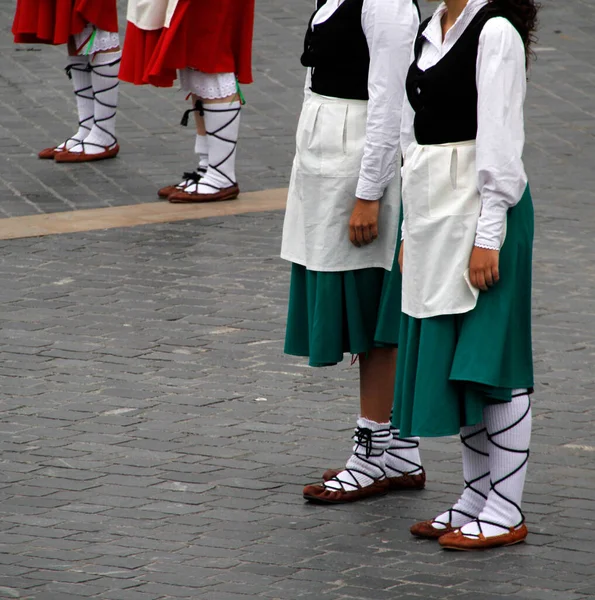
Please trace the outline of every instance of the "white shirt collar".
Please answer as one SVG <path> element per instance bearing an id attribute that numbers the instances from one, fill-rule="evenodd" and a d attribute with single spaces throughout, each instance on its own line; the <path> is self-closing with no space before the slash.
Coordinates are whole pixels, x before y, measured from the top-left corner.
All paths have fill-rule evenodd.
<path id="1" fill-rule="evenodd" d="M 453 39 L 456 41 L 474 18 L 481 8 L 488 4 L 489 0 L 469 0 L 453 26 L 447 33 L 443 42 L 441 19 L 447 9 L 444 2 L 436 9 L 428 25 L 422 35 L 434 46 L 438 49 L 441 49 L 443 45 L 448 45 L 449 41 Z"/>
<path id="2" fill-rule="evenodd" d="M 320 24 L 328 20 L 345 0 L 327 0 L 327 2 L 317 11 L 312 23 L 312 27 Z"/>

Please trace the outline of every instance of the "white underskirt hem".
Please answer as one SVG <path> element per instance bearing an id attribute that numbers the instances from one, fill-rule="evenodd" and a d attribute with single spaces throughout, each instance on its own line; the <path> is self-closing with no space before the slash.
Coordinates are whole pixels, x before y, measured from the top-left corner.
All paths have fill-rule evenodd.
<path id="1" fill-rule="evenodd" d="M 183 91 L 194 94 L 204 99 L 220 99 L 227 98 L 237 93 L 236 78 L 233 73 L 218 73 L 214 74 L 206 73 L 192 69 L 186 68 L 179 71 L 180 86 Z"/>
<path id="2" fill-rule="evenodd" d="M 81 33 L 73 35 L 78 55 L 91 55 L 103 51 L 115 50 L 120 47 L 120 42 L 119 33 L 115 32 L 110 32 L 96 28 L 93 24 L 87 24 Z M 96 32 L 91 47 L 87 46 L 92 36 L 94 31 Z"/>

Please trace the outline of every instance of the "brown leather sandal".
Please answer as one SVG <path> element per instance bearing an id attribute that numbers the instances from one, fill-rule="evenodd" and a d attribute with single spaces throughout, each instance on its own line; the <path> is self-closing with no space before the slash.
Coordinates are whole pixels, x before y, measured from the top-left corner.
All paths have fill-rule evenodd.
<path id="1" fill-rule="evenodd" d="M 331 490 L 325 487 L 324 484 L 316 484 L 306 486 L 303 491 L 303 498 L 311 502 L 322 504 L 339 504 L 353 502 L 373 497 L 386 495 L 389 491 L 388 480 L 386 478 L 379 480 L 375 480 L 370 486 L 359 486 L 358 489 L 350 491 L 345 490 L 341 482 L 341 490 Z"/>
<path id="2" fill-rule="evenodd" d="M 168 199 L 173 194 L 184 190 L 188 182 L 193 183 L 198 183 L 203 176 L 204 176 L 205 170 L 197 170 L 195 171 L 183 173 L 183 177 L 181 183 L 167 186 L 158 190 L 157 194 L 159 198 Z"/>
<path id="3" fill-rule="evenodd" d="M 425 470 L 422 467 L 422 473 L 415 475 L 406 474 L 396 477 L 387 477 L 389 485 L 389 491 L 416 490 L 421 490 L 425 488 L 426 478 Z M 329 469 L 322 474 L 323 481 L 328 481 L 339 474 L 342 469 Z"/>
<path id="4" fill-rule="evenodd" d="M 177 191 L 169 196 L 168 200 L 172 203 L 200 203 L 222 201 L 233 200 L 237 198 L 240 192 L 238 185 L 235 184 L 229 187 L 220 189 L 211 193 L 204 194 L 200 193 L 191 193 L 183 190 Z"/>
<path id="5" fill-rule="evenodd" d="M 54 160 L 59 163 L 79 163 L 103 160 L 106 159 L 115 158 L 118 154 L 120 149 L 117 143 L 111 147 L 102 147 L 104 151 L 94 154 L 85 152 L 84 149 L 85 145 L 92 145 L 87 142 L 82 142 L 83 148 L 83 152 L 72 152 L 68 150 L 57 152 L 54 157 Z M 98 145 L 92 144 L 94 146 Z"/>
<path id="6" fill-rule="evenodd" d="M 512 545 L 524 542 L 528 534 L 528 530 L 525 524 L 523 523 L 515 527 L 506 528 L 497 524 L 476 519 L 475 521 L 479 527 L 480 533 L 476 535 L 463 534 L 460 529 L 442 536 L 438 540 L 439 544 L 445 549 L 466 551 L 477 550 L 481 550 Z M 506 532 L 501 535 L 486 537 L 481 530 L 481 522 L 499 526 Z"/>
<path id="7" fill-rule="evenodd" d="M 411 534 L 417 537 L 424 539 L 438 540 L 440 538 L 444 535 L 454 532 L 456 528 L 452 526 L 453 516 L 453 512 L 467 517 L 471 521 L 475 518 L 474 516 L 454 508 L 448 509 L 448 522 L 446 523 L 441 522 L 439 523 L 445 526 L 441 528 L 434 527 L 434 524 L 439 522 L 435 519 L 419 522 L 411 526 L 410 529 Z"/>

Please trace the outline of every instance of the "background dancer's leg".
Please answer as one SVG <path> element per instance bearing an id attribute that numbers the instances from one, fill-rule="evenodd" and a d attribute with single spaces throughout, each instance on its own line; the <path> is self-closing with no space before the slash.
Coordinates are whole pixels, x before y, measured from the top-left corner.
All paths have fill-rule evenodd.
<path id="1" fill-rule="evenodd" d="M 119 85 L 118 76 L 121 55 L 120 48 L 95 53 L 90 62 L 91 74 L 94 96 L 94 122 L 91 131 L 84 141 L 72 147 L 67 153 L 63 153 L 55 159 L 61 162 L 80 162 L 86 160 L 94 160 L 100 158 L 111 158 L 117 155 L 119 149 L 115 132 Z"/>
<path id="2" fill-rule="evenodd" d="M 237 145 L 239 134 L 241 103 L 233 96 L 226 99 L 216 100 L 203 100 L 204 110 L 204 123 L 206 127 L 206 134 L 208 149 L 208 170 L 197 186 L 196 193 L 206 195 L 216 194 L 227 189 L 237 189 L 237 184 L 235 168 Z"/>
<path id="3" fill-rule="evenodd" d="M 196 127 L 195 153 L 197 160 L 197 172 L 199 172 L 203 177 L 208 167 L 209 162 L 208 143 L 204 119 L 204 115 L 201 115 L 199 111 L 195 111 L 194 115 Z M 195 102 L 199 99 L 193 94 L 193 102 Z"/>
<path id="4" fill-rule="evenodd" d="M 90 66 L 88 56 L 69 56 L 67 62 L 66 71 L 72 82 L 77 104 L 77 109 L 79 121 L 79 127 L 76 133 L 65 141 L 56 147 L 48 148 L 39 152 L 39 157 L 45 159 L 53 159 L 56 152 L 70 149 L 87 138 L 92 128 L 94 116 L 94 101 Z"/>
<path id="5" fill-rule="evenodd" d="M 193 103 L 196 108 L 200 104 L 200 108 L 194 110 L 197 128 L 197 138 L 196 147 L 208 162 L 206 172 L 170 196 L 171 202 L 203 202 L 217 200 L 228 200 L 236 198 L 239 193 L 236 179 L 235 164 L 240 121 L 241 104 L 236 88 L 235 76 L 230 73 L 210 75 L 185 68 L 180 74 L 182 88 L 193 93 Z M 201 159 L 200 167 L 204 167 L 205 161 Z"/>
<path id="6" fill-rule="evenodd" d="M 196 129 L 196 134 L 194 148 L 196 167 L 192 170 L 183 173 L 181 181 L 177 184 L 167 186 L 158 190 L 158 197 L 166 199 L 177 192 L 183 192 L 187 189 L 195 191 L 198 183 L 205 174 L 208 167 L 208 145 L 204 121 L 204 117 L 201 113 L 202 102 L 194 93 L 192 96 L 192 109 L 190 109 L 194 114 Z M 186 112 L 181 124 L 186 125 Z M 182 76 L 182 82 L 186 81 L 186 77 Z"/>

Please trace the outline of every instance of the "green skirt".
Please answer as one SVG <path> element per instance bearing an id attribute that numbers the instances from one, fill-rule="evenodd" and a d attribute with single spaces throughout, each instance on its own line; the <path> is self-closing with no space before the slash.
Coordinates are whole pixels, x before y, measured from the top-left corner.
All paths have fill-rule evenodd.
<path id="1" fill-rule="evenodd" d="M 446 315 L 418 320 L 403 314 L 401 319 L 393 417 L 393 424 L 400 429 L 402 437 L 419 436 L 445 436 L 458 434 L 461 427 L 483 422 L 483 409 L 487 404 L 510 401 L 513 389 L 530 388 L 534 385 L 531 330 L 532 245 L 534 232 L 533 206 L 528 186 L 521 201 L 508 211 L 506 238 L 500 253 L 500 281 L 487 292 L 481 292 L 476 307 L 463 315 Z"/>
<path id="2" fill-rule="evenodd" d="M 288 315 L 284 350 L 285 354 L 308 357 L 310 366 L 320 367 L 334 365 L 342 360 L 345 353 L 355 355 L 367 352 L 375 347 L 396 347 L 399 338 L 401 288 L 401 277 L 398 265 L 389 272 L 380 268 L 372 268 L 338 272 L 320 272 L 308 270 L 304 266 L 292 263 Z"/>

